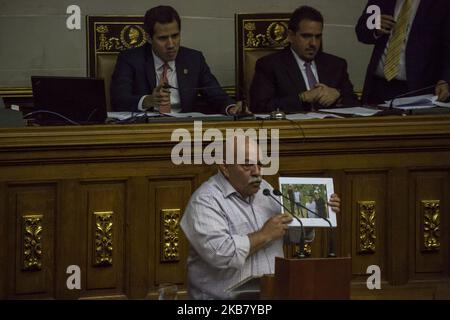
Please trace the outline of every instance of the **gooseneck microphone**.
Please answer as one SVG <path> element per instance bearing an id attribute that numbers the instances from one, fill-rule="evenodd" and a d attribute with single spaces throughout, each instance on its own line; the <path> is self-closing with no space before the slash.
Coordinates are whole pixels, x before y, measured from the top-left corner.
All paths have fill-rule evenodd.
<path id="1" fill-rule="evenodd" d="M 399 98 L 405 97 L 409 95 L 417 93 L 430 89 L 434 88 L 437 86 L 443 85 L 446 84 L 448 85 L 450 82 L 446 80 L 442 80 L 443 82 L 436 84 L 435 84 L 421 88 L 411 91 L 395 96 L 393 99 L 392 98 L 389 105 L 389 109 L 393 109 L 394 101 L 395 100 Z"/>
<path id="2" fill-rule="evenodd" d="M 316 216 L 316 217 L 321 218 L 327 222 L 331 228 L 333 227 L 331 222 L 325 217 L 323 217 L 315 212 L 311 210 L 299 203 L 294 202 L 296 206 L 304 209 Z M 290 199 L 286 196 L 282 194 L 280 190 L 276 189 L 274 189 L 273 192 L 273 194 L 277 196 L 281 196 L 286 199 L 290 201 Z"/>
<path id="3" fill-rule="evenodd" d="M 275 197 L 272 194 L 270 190 L 266 188 L 266 189 L 263 190 L 263 195 L 270 197 L 281 206 L 297 220 L 300 224 L 301 231 L 301 235 L 299 243 L 300 248 L 299 249 L 298 258 L 305 258 L 306 256 L 304 252 L 304 244 L 305 238 L 304 227 L 302 221 L 285 206 Z"/>
<path id="4" fill-rule="evenodd" d="M 330 229 L 329 239 L 328 244 L 328 257 L 336 257 L 335 248 L 335 243 L 333 229 Z M 326 221 L 329 224 L 330 228 L 333 228 L 332 224 L 329 219 L 320 215 L 306 207 L 300 204 L 295 202 L 295 206 L 296 205 L 298 209 L 299 207 L 304 209 L 311 213 L 317 217 L 322 219 Z M 273 194 L 277 196 L 281 196 L 286 199 L 290 201 L 291 201 L 287 196 L 283 195 L 281 191 L 277 189 L 273 189 Z"/>

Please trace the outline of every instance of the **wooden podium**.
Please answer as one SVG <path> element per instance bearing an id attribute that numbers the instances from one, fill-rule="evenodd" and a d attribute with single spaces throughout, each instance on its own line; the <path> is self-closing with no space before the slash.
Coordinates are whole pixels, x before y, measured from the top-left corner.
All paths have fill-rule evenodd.
<path id="1" fill-rule="evenodd" d="M 329 258 L 287 259 L 277 257 L 275 261 L 275 276 L 271 278 L 267 278 L 261 282 L 262 286 L 261 290 L 263 299 L 271 297 L 269 292 L 273 292 L 273 298 L 278 299 L 305 299 L 309 300 L 320 299 L 350 299 L 351 265 L 351 257 L 337 258 Z"/>

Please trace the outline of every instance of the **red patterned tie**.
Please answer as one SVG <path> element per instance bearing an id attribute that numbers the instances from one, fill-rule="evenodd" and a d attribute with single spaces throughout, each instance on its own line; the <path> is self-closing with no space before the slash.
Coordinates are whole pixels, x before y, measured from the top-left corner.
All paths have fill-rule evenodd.
<path id="1" fill-rule="evenodd" d="M 160 84 L 168 84 L 168 79 L 167 74 L 169 67 L 167 63 L 164 63 L 162 73 L 160 79 Z M 159 111 L 162 113 L 170 113 L 171 111 L 171 107 L 170 102 L 168 105 L 160 106 Z"/>

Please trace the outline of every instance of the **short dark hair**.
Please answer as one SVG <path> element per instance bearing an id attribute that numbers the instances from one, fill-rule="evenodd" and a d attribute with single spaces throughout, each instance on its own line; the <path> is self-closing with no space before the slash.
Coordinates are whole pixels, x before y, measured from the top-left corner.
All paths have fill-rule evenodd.
<path id="1" fill-rule="evenodd" d="M 152 38 L 154 33 L 154 27 L 157 22 L 161 24 L 165 24 L 173 22 L 174 20 L 178 23 L 178 27 L 181 29 L 180 17 L 177 12 L 173 7 L 169 6 L 161 6 L 163 5 L 149 9 L 146 13 L 144 19 L 144 27 L 145 31 L 149 34 L 150 38 Z"/>
<path id="2" fill-rule="evenodd" d="M 324 22 L 322 14 L 317 10 L 311 7 L 307 6 L 302 6 L 298 8 L 293 12 L 293 13 L 288 24 L 288 29 L 294 32 L 294 33 L 298 31 L 299 27 L 299 23 L 303 20 L 308 20 L 323 23 Z"/>

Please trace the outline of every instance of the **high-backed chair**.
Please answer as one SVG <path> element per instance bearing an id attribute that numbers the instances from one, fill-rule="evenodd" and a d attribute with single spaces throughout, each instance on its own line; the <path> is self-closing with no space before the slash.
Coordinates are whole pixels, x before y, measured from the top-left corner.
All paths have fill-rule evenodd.
<path id="1" fill-rule="evenodd" d="M 117 57 L 120 51 L 141 46 L 147 41 L 143 27 L 143 16 L 87 16 L 87 53 L 88 77 L 104 78 L 107 105 L 107 109 L 111 111 L 110 100 L 110 91 L 111 77 L 115 67 Z"/>
<path id="2" fill-rule="evenodd" d="M 281 50 L 288 45 L 287 35 L 288 23 L 291 13 L 273 13 L 251 14 L 238 14 L 235 14 L 235 24 L 236 44 L 235 48 L 236 68 L 236 95 L 238 100 L 244 99 L 248 100 L 248 94 L 251 82 L 253 78 L 256 61 L 260 58 L 277 50 Z"/>

